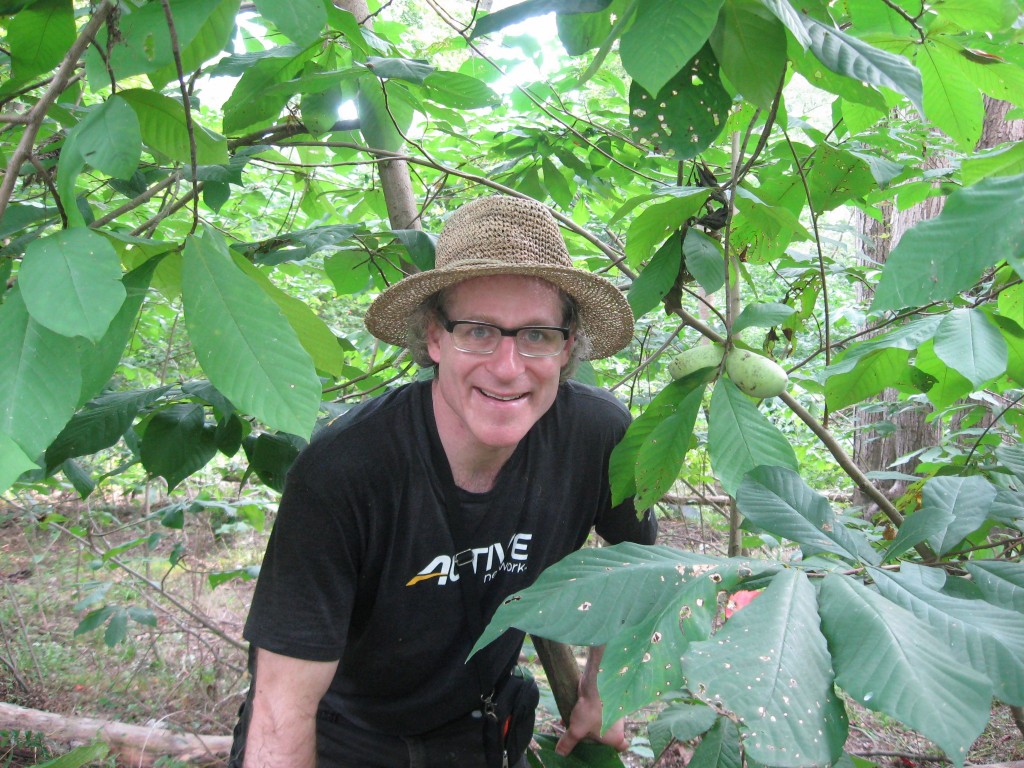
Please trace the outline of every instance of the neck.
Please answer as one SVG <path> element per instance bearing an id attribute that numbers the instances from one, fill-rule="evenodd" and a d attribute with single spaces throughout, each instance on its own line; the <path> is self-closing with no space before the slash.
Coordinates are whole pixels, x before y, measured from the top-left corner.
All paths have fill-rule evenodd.
<path id="1" fill-rule="evenodd" d="M 494 447 L 481 444 L 460 423 L 443 418 L 439 411 L 438 394 L 436 385 L 432 393 L 435 421 L 442 446 L 450 466 L 456 486 L 470 492 L 481 493 L 492 489 L 501 469 L 514 452 L 516 446 L 506 447 Z"/>

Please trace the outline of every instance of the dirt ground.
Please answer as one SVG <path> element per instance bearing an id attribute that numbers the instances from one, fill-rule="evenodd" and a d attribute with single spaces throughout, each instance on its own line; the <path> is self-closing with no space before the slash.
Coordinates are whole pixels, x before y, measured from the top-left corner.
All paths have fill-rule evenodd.
<path id="1" fill-rule="evenodd" d="M 186 618 L 173 620 L 161 613 L 157 629 L 132 650 L 109 651 L 96 637 L 90 642 L 75 641 L 72 633 L 79 616 L 39 600 L 34 615 L 21 610 L 6 627 L 0 627 L 0 700 L 50 712 L 144 723 L 157 722 L 209 734 L 229 734 L 246 682 L 243 651 L 228 646 Z M 847 750 L 886 768 L 912 768 L 946 762 L 936 748 L 887 718 L 851 706 L 851 730 Z M 50 565 L 69 555 L 46 549 L 40 541 L 26 538 L 22 525 L 0 519 L 0 600 L 12 600 L 28 581 L 66 591 L 72 576 L 65 560 L 59 569 Z M 210 542 L 210 562 L 192 562 L 174 584 L 176 593 L 185 592 L 200 612 L 230 637 L 239 637 L 253 583 L 236 581 L 211 592 L 205 585 L 206 572 L 220 551 Z M 1024 741 L 1007 707 L 996 706 L 988 729 L 968 756 L 968 766 L 1024 760 Z M 646 725 L 657 713 L 653 708 L 627 719 L 627 733 L 634 738 L 634 749 L 622 757 L 627 768 L 683 768 L 693 755 L 693 744 L 673 744 L 656 760 L 646 748 Z M 47 754 L 37 735 L 0 733 L 0 768 L 32 766 Z M 663 521 L 658 542 L 688 550 L 715 537 L 693 520 Z M 33 625 L 52 637 L 75 645 L 75 655 L 70 660 L 40 640 L 36 642 L 31 664 L 21 668 L 12 663 L 18 641 L 33 635 Z M 560 726 L 555 717 L 542 711 L 539 731 L 557 733 Z M 88 575 L 87 563 L 75 567 L 74 578 L 81 580 Z M 47 669 L 46 652 L 53 655 L 55 668 Z M 172 654 L 167 651 L 168 641 L 176 648 Z M 254 536 L 252 547 L 261 545 Z"/>

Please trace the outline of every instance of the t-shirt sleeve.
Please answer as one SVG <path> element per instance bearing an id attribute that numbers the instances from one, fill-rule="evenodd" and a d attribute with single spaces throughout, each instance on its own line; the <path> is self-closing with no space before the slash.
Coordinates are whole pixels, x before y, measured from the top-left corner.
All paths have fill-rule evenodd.
<path id="1" fill-rule="evenodd" d="M 627 541 L 642 544 L 654 544 L 658 528 L 657 519 L 652 509 L 645 510 L 643 514 L 638 516 L 631 496 L 617 506 L 611 507 L 611 491 L 608 487 L 605 504 L 597 513 L 594 523 L 595 531 L 611 545 Z M 600 392 L 598 396 L 605 401 L 602 405 L 605 414 L 602 418 L 590 421 L 590 425 L 600 425 L 601 435 L 594 437 L 608 448 L 602 472 L 606 483 L 608 476 L 608 460 L 613 449 L 624 436 L 631 421 L 628 409 L 607 393 Z"/>
<path id="2" fill-rule="evenodd" d="M 617 506 L 598 515 L 595 524 L 595 531 L 610 544 L 615 544 L 627 541 L 642 544 L 653 544 L 656 539 L 658 528 L 657 519 L 652 509 L 647 509 L 639 519 L 631 497 Z"/>
<path id="3" fill-rule="evenodd" d="M 317 480 L 325 473 L 300 457 L 289 474 L 261 568 L 243 636 L 253 645 L 283 655 L 314 661 L 335 661 L 342 656 L 353 606 L 359 567 L 359 532 L 351 525 L 346 532 L 343 522 L 348 515 L 343 503 L 333 493 L 329 499 L 315 489 Z"/>

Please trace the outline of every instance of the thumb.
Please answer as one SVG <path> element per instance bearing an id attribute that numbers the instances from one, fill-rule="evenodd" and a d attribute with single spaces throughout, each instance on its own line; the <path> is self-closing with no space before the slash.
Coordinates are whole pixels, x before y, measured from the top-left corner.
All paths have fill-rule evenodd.
<path id="1" fill-rule="evenodd" d="M 571 730 L 567 730 L 561 737 L 557 743 L 555 748 L 557 753 L 562 756 L 568 756 L 579 742 L 579 738 L 572 734 Z"/>

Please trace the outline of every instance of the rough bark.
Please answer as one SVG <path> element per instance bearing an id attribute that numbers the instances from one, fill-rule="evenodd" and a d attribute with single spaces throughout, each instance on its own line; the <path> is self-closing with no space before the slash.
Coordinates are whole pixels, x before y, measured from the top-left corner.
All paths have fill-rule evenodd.
<path id="1" fill-rule="evenodd" d="M 0 702 L 0 731 L 28 731 L 44 734 L 49 740 L 73 746 L 100 740 L 108 744 L 112 752 L 117 754 L 125 764 L 137 766 L 150 766 L 163 756 L 197 765 L 223 765 L 230 751 L 232 736 L 204 736 L 177 732 L 154 726 L 141 726 L 97 719 L 54 714 Z"/>
<path id="2" fill-rule="evenodd" d="M 564 723 L 568 724 L 572 710 L 577 700 L 579 683 L 581 675 L 578 662 L 570 646 L 532 635 L 533 645 L 548 678 L 548 683 L 556 702 L 559 713 Z"/>

